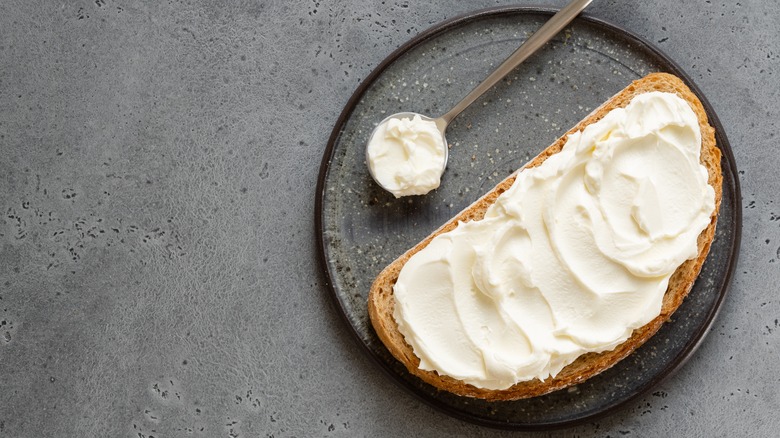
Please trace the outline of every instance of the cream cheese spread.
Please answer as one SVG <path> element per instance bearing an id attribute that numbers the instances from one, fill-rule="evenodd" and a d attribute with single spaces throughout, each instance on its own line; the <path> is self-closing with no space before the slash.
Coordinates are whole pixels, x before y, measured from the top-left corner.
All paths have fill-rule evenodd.
<path id="1" fill-rule="evenodd" d="M 562 150 L 537 167 L 520 170 L 512 186 L 489 207 L 483 220 L 461 223 L 454 229 L 438 236 L 406 262 L 394 287 L 395 305 L 394 316 L 399 329 L 420 359 L 420 369 L 433 370 L 484 389 L 505 389 L 518 382 L 554 376 L 583 353 L 609 351 L 628 339 L 634 330 L 658 317 L 671 274 L 686 260 L 697 256 L 697 237 L 709 223 L 715 200 L 706 168 L 700 164 L 701 133 L 696 115 L 685 101 L 672 93 L 650 92 L 636 96 L 626 107 L 612 110 L 603 119 L 568 137 Z"/>
<path id="2" fill-rule="evenodd" d="M 425 194 L 438 187 L 446 164 L 446 146 L 442 134 L 433 121 L 422 119 L 418 114 L 411 118 L 390 118 L 382 122 L 375 130 L 368 144 L 367 151 L 367 163 L 375 180 L 397 198 L 404 196 Z"/>

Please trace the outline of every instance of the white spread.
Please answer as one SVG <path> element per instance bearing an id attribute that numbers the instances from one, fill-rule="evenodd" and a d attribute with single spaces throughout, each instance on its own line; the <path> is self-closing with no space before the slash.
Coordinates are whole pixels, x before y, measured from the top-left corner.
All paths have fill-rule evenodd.
<path id="1" fill-rule="evenodd" d="M 714 190 L 708 183 L 708 172 L 700 163 L 701 134 L 696 115 L 684 100 L 670 93 L 652 92 L 636 96 L 626 108 L 612 110 L 603 119 L 568 137 L 563 149 L 536 167 L 519 171 L 515 182 L 488 210 L 483 220 L 461 223 L 454 230 L 439 235 L 405 264 L 395 286 L 395 317 L 400 330 L 421 361 L 420 368 L 444 374 L 484 389 L 504 389 L 518 382 L 553 376 L 583 353 L 609 351 L 626 340 L 632 332 L 658 316 L 671 274 L 686 260 L 697 256 L 697 237 L 708 224 L 714 208 Z"/>
<path id="2" fill-rule="evenodd" d="M 418 114 L 411 118 L 388 118 L 376 128 L 368 144 L 367 151 L 367 161 L 374 179 L 397 198 L 410 195 L 423 195 L 439 186 L 441 176 L 444 171 L 446 162 L 446 147 L 442 134 L 433 121 L 422 119 Z"/>

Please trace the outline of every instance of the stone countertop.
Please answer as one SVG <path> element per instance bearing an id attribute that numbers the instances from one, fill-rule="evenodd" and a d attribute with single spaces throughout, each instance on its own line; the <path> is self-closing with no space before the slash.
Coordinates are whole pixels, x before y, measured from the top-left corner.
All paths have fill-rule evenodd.
<path id="1" fill-rule="evenodd" d="M 178 436 L 498 436 L 508 434 L 465 423 L 433 410 L 395 385 L 364 355 L 330 301 L 317 260 L 313 216 L 318 167 L 330 131 L 340 111 L 359 83 L 384 57 L 415 34 L 446 18 L 504 2 L 302 1 L 33 2 L 10 0 L 0 5 L 0 371 L 0 437 L 97 436 L 159 437 Z M 779 427 L 780 271 L 780 157 L 776 150 L 780 92 L 780 18 L 771 2 L 663 2 L 595 1 L 588 13 L 620 25 L 655 43 L 688 72 L 713 105 L 727 131 L 740 171 L 744 207 L 743 248 L 730 293 L 708 337 L 686 366 L 654 391 L 617 413 L 595 422 L 544 436 L 707 436 L 773 436 Z"/>

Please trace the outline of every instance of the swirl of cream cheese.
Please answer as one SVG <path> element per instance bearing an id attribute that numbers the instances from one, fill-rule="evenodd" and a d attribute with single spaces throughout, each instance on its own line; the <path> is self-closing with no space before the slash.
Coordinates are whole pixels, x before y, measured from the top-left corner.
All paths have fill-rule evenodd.
<path id="1" fill-rule="evenodd" d="M 706 168 L 700 164 L 701 133 L 696 115 L 685 101 L 672 93 L 650 92 L 636 96 L 626 107 L 612 110 L 604 118 L 569 136 L 562 150 L 538 166 L 520 171 L 513 185 L 496 200 L 482 220 L 458 224 L 456 229 L 438 236 L 406 262 L 394 287 L 395 305 L 394 316 L 399 329 L 420 359 L 420 369 L 433 370 L 485 389 L 505 389 L 518 382 L 554 376 L 583 353 L 609 351 L 629 338 L 633 331 L 660 315 L 662 300 L 672 273 L 686 260 L 697 256 L 697 237 L 708 224 L 716 203 Z"/>
<path id="2" fill-rule="evenodd" d="M 446 151 L 443 136 L 433 121 L 422 119 L 419 114 L 411 118 L 389 118 L 378 126 L 369 140 L 367 151 L 367 164 L 377 182 L 397 198 L 404 196 L 425 194 L 438 187 L 446 165 Z"/>

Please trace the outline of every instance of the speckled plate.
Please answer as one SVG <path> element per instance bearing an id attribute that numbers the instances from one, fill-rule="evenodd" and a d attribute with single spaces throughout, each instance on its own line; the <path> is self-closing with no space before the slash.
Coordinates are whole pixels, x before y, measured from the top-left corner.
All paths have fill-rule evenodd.
<path id="1" fill-rule="evenodd" d="M 446 21 L 420 34 L 387 57 L 358 87 L 337 121 L 325 151 L 317 190 L 316 223 L 322 265 L 338 307 L 364 349 L 395 381 L 431 405 L 455 417 L 493 427 L 530 430 L 572 425 L 609 412 L 646 392 L 677 369 L 688 359 L 706 334 L 726 294 L 738 254 L 741 225 L 741 203 L 734 159 L 723 129 L 710 105 L 684 72 L 656 48 L 631 33 L 596 18 L 584 15 L 455 120 L 446 134 L 453 146 L 441 187 L 427 196 L 396 199 L 379 188 L 371 179 L 364 162 L 364 147 L 375 124 L 391 113 L 408 110 L 435 116 L 444 113 L 554 13 L 551 9 L 508 7 L 480 11 Z M 515 170 L 594 109 L 633 80 L 653 71 L 669 71 L 684 79 L 704 103 L 723 154 L 724 188 L 716 237 L 700 277 L 682 306 L 651 340 L 616 366 L 575 387 L 532 399 L 510 402 L 486 402 L 440 392 L 413 376 L 389 354 L 372 329 L 367 312 L 367 296 L 372 281 L 381 269 Z"/>

